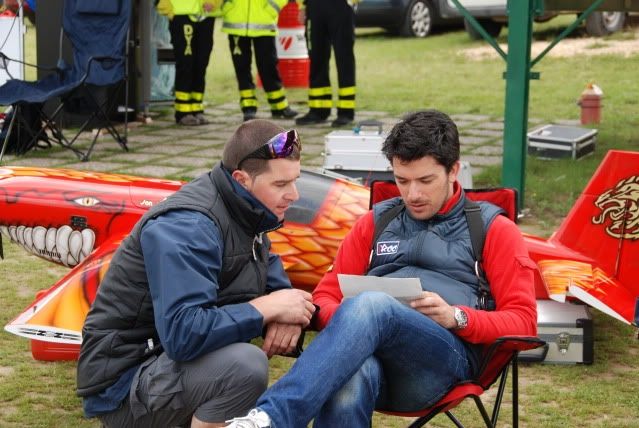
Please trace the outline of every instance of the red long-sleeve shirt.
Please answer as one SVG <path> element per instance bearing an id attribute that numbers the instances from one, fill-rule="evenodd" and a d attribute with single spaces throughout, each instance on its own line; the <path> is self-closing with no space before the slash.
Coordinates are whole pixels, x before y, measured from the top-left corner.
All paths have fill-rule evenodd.
<path id="1" fill-rule="evenodd" d="M 537 324 L 536 305 L 534 290 L 534 271 L 537 265 L 530 259 L 519 229 L 513 222 L 503 216 L 497 216 L 487 230 L 483 253 L 483 264 L 493 297 L 496 302 L 497 310 L 489 312 L 468 307 L 462 307 L 468 316 L 468 326 L 460 330 L 454 330 L 456 334 L 471 343 L 490 343 L 502 336 L 513 335 L 536 335 Z M 373 214 L 371 210 L 358 220 L 339 248 L 332 269 L 326 273 L 313 292 L 314 303 L 321 307 L 316 324 L 317 328 L 324 329 L 343 299 L 336 274 L 346 274 L 363 275 L 367 271 L 374 230 Z M 450 210 L 461 196 L 461 188 L 456 184 L 454 194 L 439 212 L 443 214 Z"/>

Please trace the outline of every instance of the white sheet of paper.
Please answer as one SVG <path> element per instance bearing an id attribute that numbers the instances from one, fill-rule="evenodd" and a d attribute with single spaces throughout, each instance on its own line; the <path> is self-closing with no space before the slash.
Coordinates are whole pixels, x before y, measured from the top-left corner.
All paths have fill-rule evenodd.
<path id="1" fill-rule="evenodd" d="M 380 291 L 388 294 L 405 303 L 421 296 L 422 290 L 419 278 L 393 278 L 342 274 L 338 274 L 338 279 L 344 299 L 354 296 L 365 291 Z"/>

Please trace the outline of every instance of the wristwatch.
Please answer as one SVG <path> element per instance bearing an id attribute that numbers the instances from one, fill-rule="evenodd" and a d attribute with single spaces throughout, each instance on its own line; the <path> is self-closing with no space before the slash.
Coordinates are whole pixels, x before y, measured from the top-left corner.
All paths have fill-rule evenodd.
<path id="1" fill-rule="evenodd" d="M 468 324 L 468 320 L 467 315 L 463 310 L 458 307 L 454 306 L 454 318 L 457 324 L 457 325 L 456 329 L 461 329 L 466 328 Z"/>

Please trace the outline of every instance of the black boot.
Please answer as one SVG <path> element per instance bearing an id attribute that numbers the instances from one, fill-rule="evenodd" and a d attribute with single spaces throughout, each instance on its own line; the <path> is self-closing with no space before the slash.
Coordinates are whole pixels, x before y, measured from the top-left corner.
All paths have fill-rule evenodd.
<path id="1" fill-rule="evenodd" d="M 274 119 L 290 119 L 298 115 L 298 111 L 291 109 L 288 105 L 287 107 L 281 110 L 273 110 L 271 111 L 273 120 Z"/>
<path id="2" fill-rule="evenodd" d="M 323 112 L 324 109 L 311 109 L 308 113 L 301 117 L 295 120 L 296 125 L 304 125 L 317 124 L 325 122 L 330 114 L 330 110 L 326 111 L 328 112 Z"/>
<path id="3" fill-rule="evenodd" d="M 252 108 L 246 108 L 248 109 L 243 109 L 243 121 L 245 122 L 256 118 L 256 109 Z"/>
<path id="4" fill-rule="evenodd" d="M 354 120 L 355 119 L 351 116 L 342 115 L 338 115 L 336 119 L 332 121 L 331 126 L 334 127 L 344 127 L 352 124 Z"/>
<path id="5" fill-rule="evenodd" d="M 338 106 L 337 113 L 337 117 L 331 124 L 332 127 L 343 127 L 351 125 L 354 120 L 354 109 L 350 108 L 339 108 Z"/>

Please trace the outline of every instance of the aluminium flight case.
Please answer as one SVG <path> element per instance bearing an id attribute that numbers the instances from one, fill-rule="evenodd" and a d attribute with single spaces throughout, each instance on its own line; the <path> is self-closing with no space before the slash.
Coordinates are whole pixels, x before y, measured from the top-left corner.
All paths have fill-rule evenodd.
<path id="1" fill-rule="evenodd" d="M 520 353 L 519 359 L 523 361 L 541 361 L 545 363 L 564 364 L 592 364 L 594 359 L 593 328 L 593 322 L 589 307 L 582 304 L 562 303 L 550 300 L 537 300 L 538 328 L 538 337 L 546 342 L 546 346 L 541 348 Z"/>
<path id="2" fill-rule="evenodd" d="M 593 152 L 596 144 L 596 136 L 598 132 L 596 129 L 592 129 L 559 125 L 545 125 L 528 133 L 528 154 L 543 158 L 551 159 L 555 158 L 570 158 L 575 160 Z"/>

